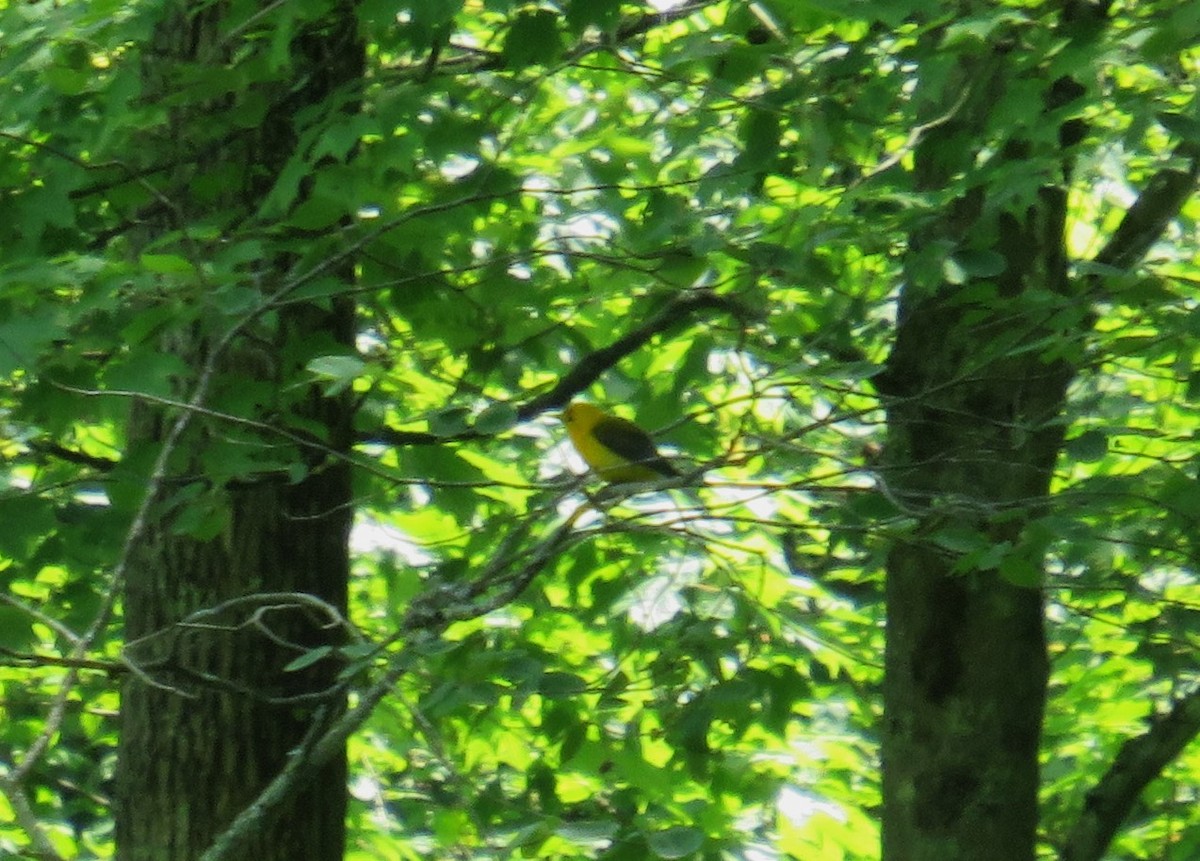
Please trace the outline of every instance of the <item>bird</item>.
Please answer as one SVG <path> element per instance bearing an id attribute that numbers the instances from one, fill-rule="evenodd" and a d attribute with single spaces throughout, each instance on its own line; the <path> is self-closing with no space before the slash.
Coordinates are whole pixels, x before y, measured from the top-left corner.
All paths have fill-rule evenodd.
<path id="1" fill-rule="evenodd" d="M 567 406 L 561 416 L 573 445 L 592 470 L 603 479 L 614 484 L 655 480 L 679 475 L 678 471 L 659 453 L 651 436 L 632 421 L 612 415 L 589 403 L 575 402 Z"/>

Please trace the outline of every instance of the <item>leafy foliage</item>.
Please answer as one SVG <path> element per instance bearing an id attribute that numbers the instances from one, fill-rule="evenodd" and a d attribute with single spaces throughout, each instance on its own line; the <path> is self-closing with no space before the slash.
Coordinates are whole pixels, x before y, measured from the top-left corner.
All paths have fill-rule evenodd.
<path id="1" fill-rule="evenodd" d="M 63 857 L 107 857 L 121 643 L 115 567 L 160 453 L 128 447 L 125 424 L 134 401 L 185 406 L 202 374 L 161 348 L 179 330 L 252 343 L 288 310 L 347 294 L 358 301 L 359 351 L 291 340 L 280 364 L 302 370 L 278 392 L 216 370 L 203 410 L 203 481 L 165 492 L 164 527 L 219 541 L 227 522 L 220 488 L 261 475 L 301 476 L 311 431 L 291 412 L 309 384 L 358 396 L 352 620 L 375 650 L 347 657 L 356 692 L 398 661 L 406 670 L 353 739 L 349 857 L 866 858 L 877 855 L 883 561 L 892 542 L 911 539 L 912 518 L 875 469 L 884 407 L 871 382 L 892 343 L 897 285 L 957 284 L 963 308 L 1001 308 L 1002 257 L 922 235 L 934 214 L 975 186 L 989 187 L 998 224 L 1062 171 L 1059 125 L 1073 121 L 1067 248 L 1081 300 L 1040 308 L 1060 337 L 1030 344 L 1021 331 L 976 346 L 1079 360 L 1053 493 L 1016 546 L 952 528 L 931 537 L 965 566 L 1046 590 L 1053 671 L 1043 747 L 1045 856 L 1053 855 L 1122 744 L 1196 687 L 1198 628 L 1197 530 L 1196 199 L 1189 197 L 1138 268 L 1097 258 L 1138 193 L 1166 166 L 1186 173 L 1199 145 L 1195 4 L 1166 0 L 1122 6 L 1066 35 L 1051 25 L 1062 3 L 976 4 L 960 17 L 940 3 L 701 3 L 655 11 L 624 3 L 361 2 L 370 66 L 361 89 L 292 119 L 296 146 L 252 219 L 173 209 L 173 182 L 217 202 L 228 177 L 215 157 L 275 110 L 265 85 L 312 72 L 288 67 L 286 46 L 327 4 L 305 0 L 283 4 L 228 3 L 225 55 L 166 80 L 163 98 L 147 98 L 145 65 L 162 3 L 3 3 L 0 267 L 0 416 L 4 424 L 0 543 L 0 694 L 4 709 L 0 851 L 18 854 L 45 842 Z M 645 494 L 590 493 L 549 409 L 577 393 L 636 416 L 703 486 Z M 1125 859 L 1200 852 L 1193 745 L 1151 784 L 1112 851 Z M 157 161 L 174 105 L 213 105 L 211 133 L 181 166 Z M 965 141 L 939 106 L 996 94 L 985 139 Z M 944 133 L 940 188 L 914 178 L 913 146 L 934 129 Z M 584 379 L 569 375 L 649 319 L 663 324 Z M 955 56 L 988 51 L 994 81 L 960 81 Z M 1079 86 L 1048 121 L 1039 109 L 1060 79 Z M 1019 139 L 1031 152 L 1019 168 L 988 156 Z M 422 639 L 413 608 L 426 606 L 446 622 Z M 143 248 L 144 223 L 166 217 L 172 234 Z M 288 260 L 286 283 L 264 285 L 265 261 Z M 343 259 L 357 261 L 353 285 L 329 275 Z M 672 316 L 679 302 L 710 295 L 721 300 Z"/>

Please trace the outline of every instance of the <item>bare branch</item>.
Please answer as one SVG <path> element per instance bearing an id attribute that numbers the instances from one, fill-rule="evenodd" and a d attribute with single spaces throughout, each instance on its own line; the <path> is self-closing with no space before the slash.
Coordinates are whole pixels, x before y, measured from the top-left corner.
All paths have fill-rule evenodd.
<path id="1" fill-rule="evenodd" d="M 0 665 L 27 667 L 66 667 L 104 672 L 111 676 L 119 675 L 127 670 L 126 665 L 118 662 L 88 659 L 75 659 L 60 656 L 21 652 L 5 648 L 0 648 Z"/>
<path id="2" fill-rule="evenodd" d="M 273 695 L 258 689 L 237 684 L 231 680 L 192 666 L 181 665 L 177 657 L 177 640 L 186 632 L 202 631 L 227 634 L 250 630 L 299 657 L 309 653 L 311 646 L 289 640 L 271 627 L 269 614 L 300 610 L 318 616 L 314 623 L 323 630 L 341 629 L 349 645 L 360 646 L 366 642 L 360 631 L 333 605 L 312 594 L 298 592 L 266 592 L 241 596 L 195 611 L 179 621 L 126 643 L 121 652 L 122 666 L 147 685 L 191 698 L 199 695 L 174 680 L 181 676 L 207 687 L 234 693 L 272 704 L 293 704 L 327 701 L 346 686 L 341 679 L 322 689 L 284 696 Z M 155 676 L 160 669 L 171 673 L 171 682 Z M 335 650 L 329 653 L 329 659 L 342 660 L 342 655 Z"/>
<path id="3" fill-rule="evenodd" d="M 91 468 L 103 473 L 111 472 L 117 465 L 118 460 L 88 454 L 47 440 L 35 440 L 28 443 L 29 449 L 40 454 L 70 463 Z"/>
<path id="4" fill-rule="evenodd" d="M 43 861 L 64 861 L 63 857 L 55 849 L 29 802 L 28 796 L 15 774 L 0 772 L 0 792 L 7 798 L 16 818 L 22 829 L 29 838 L 30 846 L 26 851 L 31 852 L 26 857 Z"/>
<path id="5" fill-rule="evenodd" d="M 35 607 L 30 605 L 14 596 L 6 594 L 0 594 L 0 601 L 21 611 L 52 630 L 60 637 L 73 646 L 79 643 L 81 638 L 67 626 Z"/>

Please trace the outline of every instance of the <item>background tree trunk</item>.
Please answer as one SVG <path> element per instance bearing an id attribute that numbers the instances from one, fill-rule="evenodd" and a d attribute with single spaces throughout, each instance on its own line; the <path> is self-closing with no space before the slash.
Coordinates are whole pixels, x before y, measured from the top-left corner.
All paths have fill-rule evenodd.
<path id="1" fill-rule="evenodd" d="M 296 673 L 283 671 L 304 649 L 337 642 L 341 632 L 326 613 L 285 598 L 230 605 L 189 627 L 176 624 L 189 615 L 253 593 L 305 593 L 345 614 L 351 493 L 348 465 L 337 457 L 351 447 L 352 404 L 346 397 L 328 398 L 295 383 L 313 344 L 350 350 L 354 342 L 354 306 L 343 298 L 321 307 L 299 305 L 244 318 L 214 314 L 205 301 L 233 285 L 201 283 L 202 294 L 169 297 L 179 308 L 179 324 L 165 335 L 169 348 L 197 370 L 214 365 L 210 403 L 245 392 L 258 393 L 261 423 L 303 428 L 315 443 L 290 453 L 308 469 L 300 479 L 269 466 L 214 487 L 188 478 L 206 472 L 196 467 L 232 441 L 253 456 L 279 448 L 287 439 L 195 416 L 176 453 L 125 586 L 127 654 L 142 673 L 129 677 L 123 688 L 116 830 L 119 857 L 128 861 L 193 861 L 296 753 L 311 728 L 344 708 L 333 661 L 327 659 Z M 335 88 L 356 84 L 363 70 L 353 6 L 344 2 L 322 19 L 296 22 L 290 42 L 291 69 L 276 85 L 172 109 L 170 132 L 146 159 L 173 167 L 154 181 L 166 202 L 155 232 L 181 231 L 178 253 L 200 265 L 203 254 L 190 226 L 213 223 L 213 216 L 250 219 L 297 145 L 297 112 L 330 100 Z M 181 4 L 161 22 L 145 59 L 147 90 L 189 94 L 180 82 L 237 62 L 236 51 L 256 44 L 220 4 Z M 257 861 L 342 858 L 344 840 L 345 760 L 325 767 L 240 857 Z M 246 98 L 264 98 L 269 106 L 264 121 L 231 139 L 210 140 L 205 118 L 214 110 L 235 110 Z M 177 414 L 136 407 L 129 431 L 131 451 L 160 446 Z M 295 257 L 283 249 L 256 263 L 253 281 L 265 298 L 282 284 Z M 223 334 L 246 320 L 245 335 L 219 348 Z"/>
<path id="2" fill-rule="evenodd" d="M 1029 526 L 1044 505 L 1062 438 L 1066 387 L 1074 375 L 1069 347 L 1087 327 L 1082 308 L 1074 317 L 1075 330 L 1063 329 L 1070 288 L 1063 244 L 1066 196 L 1057 185 L 1029 186 L 1023 198 L 1000 200 L 1005 184 L 969 180 L 981 147 L 994 144 L 986 131 L 992 106 L 1007 86 L 1008 63 L 999 47 L 994 54 L 965 57 L 944 93 L 962 102 L 933 108 L 949 119 L 928 134 L 915 154 L 918 188 L 932 195 L 954 186 L 962 190 L 912 238 L 908 276 L 898 309 L 898 336 L 879 387 L 888 398 L 887 486 L 915 519 L 911 533 L 895 542 L 887 561 L 887 637 L 884 690 L 884 858 L 893 861 L 1015 861 L 1035 858 L 1038 815 L 1038 753 L 1048 674 L 1040 577 L 1044 544 Z M 990 169 L 1045 176 L 1065 163 L 1054 148 L 1009 138 Z M 985 272 L 946 279 L 957 254 Z M 1050 86 L 1046 106 L 1056 97 Z"/>

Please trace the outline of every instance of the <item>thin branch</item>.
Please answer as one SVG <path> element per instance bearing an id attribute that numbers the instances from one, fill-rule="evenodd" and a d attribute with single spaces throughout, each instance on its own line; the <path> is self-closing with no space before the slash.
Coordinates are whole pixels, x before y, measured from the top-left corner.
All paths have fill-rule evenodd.
<path id="1" fill-rule="evenodd" d="M 942 115 L 913 127 L 903 143 L 892 153 L 867 170 L 855 181 L 851 184 L 851 188 L 862 184 L 871 180 L 900 163 L 906 156 L 915 151 L 928 132 L 953 120 L 962 108 L 971 92 L 971 87 L 964 87 L 957 101 Z"/>
<path id="2" fill-rule="evenodd" d="M 695 313 L 702 310 L 718 310 L 744 320 L 750 316 L 750 310 L 733 298 L 706 290 L 698 290 L 684 293 L 669 302 L 645 323 L 629 332 L 611 344 L 587 355 L 550 390 L 519 407 L 517 412 L 519 420 L 528 420 L 548 409 L 564 406 L 572 396 L 579 393 L 622 359 L 636 351 L 655 336 L 662 334 L 685 322 Z"/>
<path id="3" fill-rule="evenodd" d="M 46 456 L 77 465 L 89 467 L 103 473 L 111 472 L 118 464 L 118 460 L 92 455 L 63 446 L 55 442 L 44 440 L 34 440 L 27 444 L 30 450 Z"/>
<path id="4" fill-rule="evenodd" d="M 1149 783 L 1161 775 L 1162 771 L 1200 734 L 1200 688 L 1177 701 L 1168 714 L 1154 719 L 1146 732 L 1125 742 L 1108 770 L 1086 797 L 1083 810 L 1067 838 L 1060 855 L 1061 861 L 1099 861 L 1105 854 L 1114 836 Z"/>
<path id="5" fill-rule="evenodd" d="M 80 642 L 81 637 L 65 625 L 37 608 L 22 601 L 14 596 L 6 594 L 0 594 L 0 601 L 21 611 L 52 630 L 72 646 Z"/>
<path id="6" fill-rule="evenodd" d="M 517 421 L 527 421 L 548 410 L 563 406 L 575 395 L 581 392 L 622 359 L 635 352 L 654 337 L 664 333 L 687 321 L 694 314 L 703 310 L 719 310 L 741 319 L 749 318 L 751 311 L 732 297 L 705 290 L 697 290 L 682 294 L 669 302 L 647 321 L 610 344 L 586 355 L 548 391 L 532 398 L 517 408 Z M 440 436 L 424 431 L 407 431 L 383 428 L 370 434 L 364 441 L 380 442 L 396 446 L 415 446 L 467 441 L 482 438 L 483 434 L 471 429 L 455 435 Z"/>
<path id="7" fill-rule="evenodd" d="M 386 674 L 361 694 L 357 705 L 338 719 L 314 742 L 309 739 L 294 753 L 280 772 L 200 857 L 199 861 L 224 861 L 238 856 L 247 841 L 253 837 L 266 819 L 296 791 L 312 779 L 316 772 L 340 754 L 348 738 L 364 724 L 380 701 L 390 693 L 410 668 L 410 654 L 420 644 L 436 638 L 438 632 L 429 632 L 423 637 L 414 638 L 410 645 L 394 657 Z M 314 720 L 313 731 L 319 730 L 319 723 Z"/>
<path id="8" fill-rule="evenodd" d="M 8 800 L 18 823 L 30 840 L 30 846 L 26 850 L 31 861 L 66 861 L 55 849 L 31 805 L 28 797 L 15 774 L 0 772 L 0 791 Z"/>
<path id="9" fill-rule="evenodd" d="M 45 142 L 8 131 L 0 131 L 0 138 L 11 140 L 19 144 L 47 152 L 77 167 L 87 170 L 96 170 L 105 169 L 115 166 L 120 166 L 119 162 L 93 163 L 72 154 Z"/>
<path id="10" fill-rule="evenodd" d="M 361 645 L 366 642 L 358 629 L 333 605 L 312 594 L 300 592 L 267 592 L 235 597 L 214 606 L 203 608 L 172 624 L 126 643 L 121 652 L 122 667 L 150 686 L 192 698 L 198 694 L 155 676 L 155 671 L 166 667 L 173 673 L 172 678 L 183 675 L 208 687 L 250 697 L 259 701 L 280 705 L 322 701 L 332 698 L 345 684 L 341 681 L 320 690 L 285 696 L 273 695 L 256 688 L 236 684 L 232 680 L 194 668 L 158 659 L 155 652 L 172 655 L 176 654 L 175 642 L 182 632 L 194 630 L 228 633 L 253 630 L 268 640 L 300 656 L 311 650 L 307 645 L 290 641 L 272 629 L 267 619 L 269 613 L 288 610 L 312 610 L 325 617 L 318 623 L 322 629 L 340 629 L 346 636 L 346 645 Z M 236 613 L 245 615 L 231 621 L 220 620 Z M 339 653 L 332 651 L 329 658 L 340 660 Z"/>
<path id="11" fill-rule="evenodd" d="M 5 648 L 0 648 L 0 664 L 9 666 L 32 667 L 69 667 L 104 672 L 112 676 L 120 674 L 127 670 L 126 665 L 119 662 L 88 659 L 74 659 L 51 655 L 21 652 Z"/>

